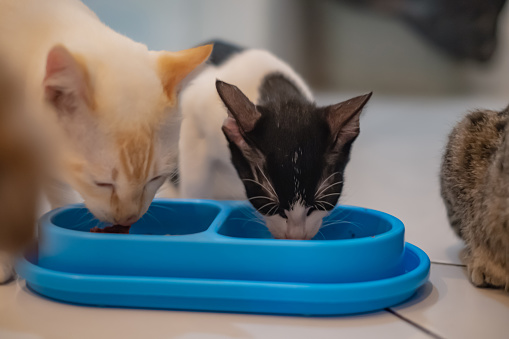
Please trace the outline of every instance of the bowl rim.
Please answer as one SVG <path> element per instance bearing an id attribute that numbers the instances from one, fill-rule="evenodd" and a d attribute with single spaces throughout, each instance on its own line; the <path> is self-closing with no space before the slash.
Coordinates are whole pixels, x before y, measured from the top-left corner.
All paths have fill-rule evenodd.
<path id="1" fill-rule="evenodd" d="M 40 218 L 38 224 L 51 232 L 65 236 L 80 237 L 84 239 L 107 239 L 117 241 L 134 241 L 138 240 L 170 242 L 216 242 L 220 243 L 257 244 L 266 246 L 297 247 L 311 247 L 309 248 L 336 246 L 340 243 L 345 247 L 365 245 L 371 246 L 374 242 L 382 242 L 398 236 L 404 239 L 405 228 L 403 222 L 393 215 L 380 211 L 363 207 L 347 205 L 337 205 L 334 209 L 344 209 L 369 214 L 377 218 L 385 220 L 389 223 L 390 229 L 385 232 L 371 236 L 367 236 L 360 238 L 334 239 L 298 240 L 235 237 L 219 233 L 219 231 L 232 213 L 241 207 L 251 206 L 249 202 L 244 200 L 231 201 L 227 200 L 223 201 L 202 199 L 177 199 L 157 198 L 151 203 L 162 204 L 186 204 L 214 206 L 218 208 L 218 212 L 205 230 L 198 232 L 171 236 L 138 234 L 119 234 L 93 233 L 75 230 L 60 226 L 53 223 L 53 218 L 60 213 L 77 208 L 86 208 L 85 203 L 71 204 L 47 212 Z"/>

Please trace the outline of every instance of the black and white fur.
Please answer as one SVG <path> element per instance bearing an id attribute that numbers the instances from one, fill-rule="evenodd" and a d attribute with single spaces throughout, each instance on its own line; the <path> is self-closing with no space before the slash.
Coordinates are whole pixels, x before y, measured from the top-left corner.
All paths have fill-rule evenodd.
<path id="1" fill-rule="evenodd" d="M 359 115 L 372 94 L 360 96 L 332 106 L 317 107 L 308 86 L 288 65 L 267 51 L 254 49 L 244 49 L 217 41 L 207 67 L 184 91 L 180 100 L 183 118 L 179 151 L 180 195 L 185 198 L 238 199 L 248 199 L 263 216 L 267 226 L 275 238 L 292 239 L 312 239 L 322 225 L 322 220 L 337 203 L 342 191 L 345 167 L 349 159 L 351 147 L 359 132 Z"/>

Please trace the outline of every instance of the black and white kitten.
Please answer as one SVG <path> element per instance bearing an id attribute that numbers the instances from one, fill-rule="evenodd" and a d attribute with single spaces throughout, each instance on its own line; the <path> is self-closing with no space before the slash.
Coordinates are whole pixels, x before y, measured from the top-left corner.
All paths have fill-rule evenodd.
<path id="1" fill-rule="evenodd" d="M 183 92 L 181 102 L 183 120 L 179 148 L 180 196 L 185 198 L 238 199 L 248 199 L 265 220 L 268 228 L 276 239 L 312 239 L 321 228 L 322 220 L 337 203 L 342 191 L 345 167 L 349 159 L 351 147 L 359 132 L 359 116 L 371 93 L 326 107 L 317 107 L 309 89 L 302 79 L 285 63 L 267 51 L 254 49 L 245 49 L 217 41 L 207 67 Z"/>

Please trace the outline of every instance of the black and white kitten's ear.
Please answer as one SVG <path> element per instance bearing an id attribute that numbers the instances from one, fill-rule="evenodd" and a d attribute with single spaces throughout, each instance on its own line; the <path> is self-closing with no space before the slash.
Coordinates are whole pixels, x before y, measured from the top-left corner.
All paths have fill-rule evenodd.
<path id="1" fill-rule="evenodd" d="M 242 92 L 238 87 L 216 79 L 216 88 L 219 95 L 226 107 L 228 112 L 228 116 L 224 121 L 222 129 L 226 136 L 233 142 L 242 149 L 246 149 L 247 145 L 245 139 L 245 135 L 253 130 L 256 124 L 262 116 L 256 107 Z"/>
<path id="2" fill-rule="evenodd" d="M 329 126 L 331 133 L 336 144 L 344 144 L 356 138 L 360 131 L 359 120 L 362 110 L 371 97 L 373 92 L 370 93 L 353 98 L 334 105 L 329 106 L 325 108 L 325 119 Z"/>
<path id="3" fill-rule="evenodd" d="M 95 105 L 92 91 L 87 70 L 84 64 L 70 53 L 63 45 L 56 45 L 48 53 L 46 64 L 46 72 L 43 83 L 44 89 L 44 93 L 46 101 L 56 108 L 59 115 L 72 114 L 80 105 L 85 104 L 92 110 Z"/>

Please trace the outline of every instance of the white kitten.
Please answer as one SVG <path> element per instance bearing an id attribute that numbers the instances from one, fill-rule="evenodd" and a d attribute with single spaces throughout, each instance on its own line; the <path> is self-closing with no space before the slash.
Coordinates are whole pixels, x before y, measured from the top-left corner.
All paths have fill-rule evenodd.
<path id="1" fill-rule="evenodd" d="M 152 52 L 145 46 L 115 32 L 99 21 L 95 14 L 78 0 L 0 0 L 0 54 L 10 66 L 16 77 L 23 80 L 23 90 L 26 94 L 30 121 L 38 132 L 38 151 L 45 155 L 46 190 L 53 208 L 82 200 L 96 217 L 110 223 L 129 225 L 138 220 L 147 210 L 157 190 L 175 166 L 180 122 L 177 99 L 180 88 L 194 69 L 207 59 L 213 47 L 205 46 L 178 52 Z"/>
<path id="2" fill-rule="evenodd" d="M 61 199 L 62 193 L 50 194 L 53 207 L 69 202 L 81 196 L 93 214 L 101 220 L 127 225 L 135 222 L 147 209 L 157 189 L 163 182 L 175 160 L 180 118 L 177 112 L 177 96 L 182 80 L 208 57 L 212 47 L 207 46 L 179 52 L 151 52 L 143 45 L 135 42 L 113 31 L 99 21 L 95 15 L 79 1 L 39 0 L 8 1 L 2 0 L 0 4 L 0 44 L 4 49 L 2 53 L 13 66 L 17 74 L 25 79 L 27 96 L 30 100 L 31 120 L 40 127 L 41 139 L 55 180 L 62 183 L 57 190 L 75 190 L 79 195 L 68 194 L 71 199 Z"/>

